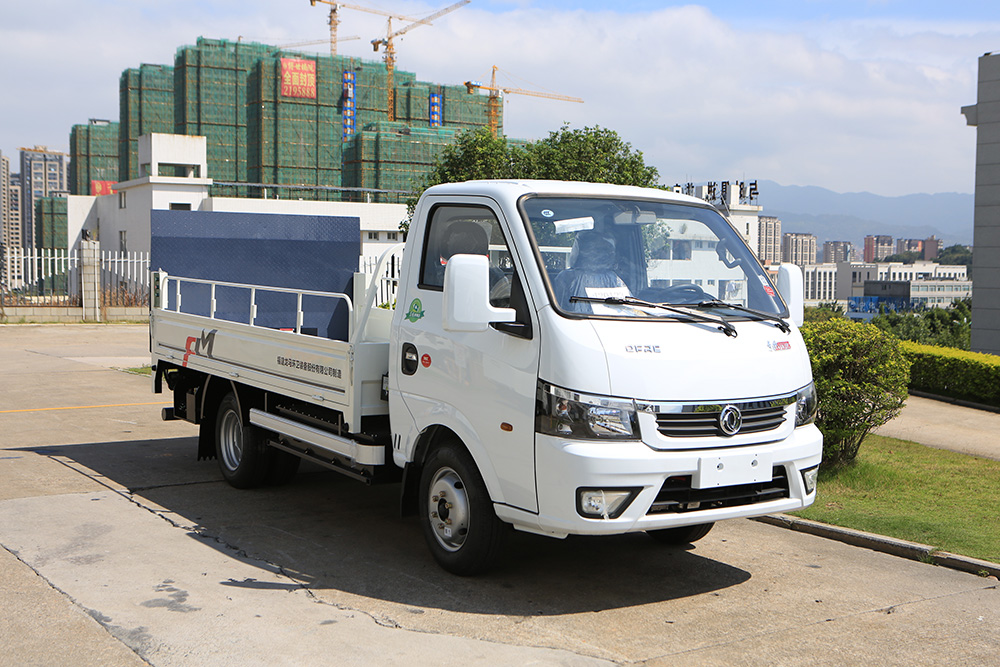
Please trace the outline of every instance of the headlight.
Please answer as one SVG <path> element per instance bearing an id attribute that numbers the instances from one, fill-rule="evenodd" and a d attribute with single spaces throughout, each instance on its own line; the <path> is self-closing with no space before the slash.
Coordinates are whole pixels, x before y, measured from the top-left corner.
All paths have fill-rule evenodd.
<path id="1" fill-rule="evenodd" d="M 570 391 L 539 380 L 536 395 L 536 432 L 545 434 L 577 439 L 620 440 L 636 440 L 640 438 L 635 405 L 633 401 L 609 397 L 588 395 Z"/>
<path id="2" fill-rule="evenodd" d="M 810 384 L 798 391 L 796 398 L 796 416 L 795 425 L 796 427 L 812 423 L 815 419 L 818 408 L 818 400 L 814 383 L 810 381 Z"/>

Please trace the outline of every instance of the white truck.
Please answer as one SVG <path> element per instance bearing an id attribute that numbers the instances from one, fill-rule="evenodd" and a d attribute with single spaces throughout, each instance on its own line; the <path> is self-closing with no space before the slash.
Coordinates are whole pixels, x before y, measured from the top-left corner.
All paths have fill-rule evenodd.
<path id="1" fill-rule="evenodd" d="M 430 187 L 418 201 L 402 256 L 395 306 L 377 303 L 377 286 L 390 250 L 373 274 L 356 273 L 354 294 L 319 293 L 154 274 L 150 327 L 154 391 L 174 393 L 164 417 L 200 424 L 199 458 L 217 457 L 223 475 L 235 488 L 287 481 L 303 458 L 369 483 L 399 480 L 403 511 L 417 513 L 433 557 L 446 569 L 461 576 L 481 572 L 493 564 L 510 528 L 561 538 L 571 534 L 606 535 L 642 531 L 664 543 L 685 544 L 702 538 L 717 520 L 796 510 L 813 502 L 823 438 L 813 422 L 817 404 L 808 355 L 798 329 L 803 313 L 802 276 L 796 266 L 782 265 L 776 286 L 730 223 L 702 200 L 660 190 L 598 184 L 541 181 L 476 181 Z M 349 306 L 349 336 L 343 341 L 303 332 L 303 302 Z M 285 293 L 290 302 L 287 327 L 256 325 L 256 302 L 267 292 Z M 220 291 L 246 293 L 246 317 L 221 319 L 215 309 Z M 208 312 L 189 312 L 183 295 L 198 290 L 210 296 Z"/>

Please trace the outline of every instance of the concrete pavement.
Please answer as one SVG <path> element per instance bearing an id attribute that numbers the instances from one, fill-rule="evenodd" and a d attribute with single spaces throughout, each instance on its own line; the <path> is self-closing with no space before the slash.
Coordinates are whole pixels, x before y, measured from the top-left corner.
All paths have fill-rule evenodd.
<path id="1" fill-rule="evenodd" d="M 932 447 L 947 449 L 984 458 L 1000 459 L 1000 413 L 966 407 L 942 401 L 910 395 L 899 416 L 876 430 L 876 434 L 915 442 Z"/>
<path id="2" fill-rule="evenodd" d="M 150 394 L 147 379 L 107 370 L 106 366 L 131 366 L 145 355 L 145 327 L 0 327 L 0 566 L 0 665 L 526 664 L 839 665 L 989 664 L 1000 651 L 1000 592 L 992 581 L 750 521 L 723 522 L 692 549 L 662 549 L 641 535 L 560 541 L 516 534 L 508 565 L 489 577 L 460 580 L 440 571 L 426 553 L 415 522 L 397 519 L 394 487 L 367 488 L 329 473 L 309 472 L 287 487 L 238 492 L 223 484 L 213 462 L 194 462 L 194 426 L 158 420 L 160 397 Z"/>

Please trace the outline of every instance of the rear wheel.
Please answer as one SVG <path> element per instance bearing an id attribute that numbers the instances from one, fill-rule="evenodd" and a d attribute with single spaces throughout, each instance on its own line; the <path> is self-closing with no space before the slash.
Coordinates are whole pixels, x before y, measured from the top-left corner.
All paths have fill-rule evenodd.
<path id="1" fill-rule="evenodd" d="M 693 543 L 705 537 L 710 531 L 714 525 L 714 523 L 703 524 L 656 530 L 647 531 L 647 534 L 656 541 L 664 544 L 675 545 L 681 545 Z"/>
<path id="2" fill-rule="evenodd" d="M 471 456 L 458 442 L 451 441 L 443 444 L 432 452 L 423 466 L 420 485 L 419 515 L 425 538 L 436 561 L 446 570 L 454 574 L 465 576 L 482 573 L 494 566 L 510 528 L 496 517 L 488 492 Z"/>
<path id="3" fill-rule="evenodd" d="M 220 403 L 216 421 L 216 453 L 222 475 L 235 488 L 253 488 L 263 483 L 268 471 L 268 450 L 263 431 L 257 427 L 245 422 L 235 394 L 231 393 L 225 396 Z"/>

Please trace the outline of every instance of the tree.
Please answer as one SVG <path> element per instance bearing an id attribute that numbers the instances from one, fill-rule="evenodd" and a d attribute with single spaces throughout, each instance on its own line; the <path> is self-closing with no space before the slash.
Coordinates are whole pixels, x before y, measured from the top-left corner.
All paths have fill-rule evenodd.
<path id="1" fill-rule="evenodd" d="M 971 299 L 963 299 L 955 302 L 951 308 L 932 308 L 916 313 L 887 313 L 881 314 L 872 319 L 872 324 L 902 339 L 923 344 L 969 350 L 971 338 Z"/>
<path id="2" fill-rule="evenodd" d="M 917 261 L 923 258 L 922 253 L 915 251 L 907 251 L 905 252 L 890 255 L 879 261 L 886 262 L 900 262 L 906 264 L 913 264 Z"/>
<path id="3" fill-rule="evenodd" d="M 824 436 L 823 463 L 846 464 L 854 460 L 864 439 L 871 430 L 887 422 L 898 414 L 906 400 L 910 366 L 902 351 L 899 339 L 870 324 L 852 322 L 845 318 L 836 318 L 825 321 L 805 323 L 801 331 L 810 355 L 813 376 L 819 401 L 816 423 Z"/>
<path id="4" fill-rule="evenodd" d="M 523 171 L 517 176 L 527 178 L 580 181 L 651 187 L 657 187 L 659 175 L 656 168 L 645 164 L 642 152 L 635 150 L 613 130 L 599 127 L 586 127 L 582 129 L 570 129 L 568 125 L 563 125 L 559 131 L 550 132 L 547 138 L 528 144 L 524 150 L 525 162 L 521 166 Z"/>
<path id="5" fill-rule="evenodd" d="M 844 316 L 844 310 L 843 306 L 836 302 L 825 302 L 819 304 L 815 307 L 806 307 L 804 311 L 804 322 L 823 321 Z"/>
<path id="6" fill-rule="evenodd" d="M 944 265 L 960 265 L 971 266 L 973 255 L 972 251 L 966 246 L 956 244 L 945 248 L 934 261 Z"/>
<path id="7" fill-rule="evenodd" d="M 597 182 L 657 188 L 659 174 L 656 168 L 645 164 L 641 151 L 635 150 L 613 130 L 597 127 L 571 129 L 564 124 L 559 131 L 550 132 L 549 136 L 521 147 L 510 145 L 504 137 L 494 137 L 485 127 L 460 134 L 455 144 L 446 147 L 420 185 L 419 192 L 407 201 L 410 216 L 422 191 L 436 184 L 480 179 L 526 178 Z M 402 226 L 404 230 L 409 227 L 406 221 Z"/>

